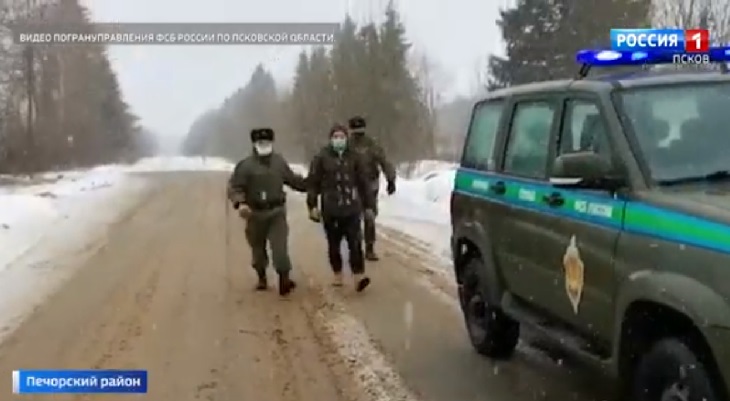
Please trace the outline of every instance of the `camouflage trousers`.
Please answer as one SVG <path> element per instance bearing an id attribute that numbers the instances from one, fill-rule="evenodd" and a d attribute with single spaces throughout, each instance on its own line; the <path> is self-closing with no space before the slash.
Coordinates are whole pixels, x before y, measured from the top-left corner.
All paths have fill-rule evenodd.
<path id="1" fill-rule="evenodd" d="M 372 251 L 376 240 L 376 228 L 375 217 L 378 213 L 378 201 L 379 189 L 376 184 L 373 189 L 374 193 L 374 199 L 375 201 L 373 207 L 373 219 L 364 218 L 363 221 L 364 228 L 363 230 L 365 247 L 366 251 Z"/>
<path id="2" fill-rule="evenodd" d="M 269 264 L 269 257 L 267 249 L 267 244 L 271 251 L 271 260 L 277 273 L 285 273 L 291 271 L 291 262 L 288 249 L 288 241 L 289 229 L 285 207 L 279 207 L 271 210 L 261 211 L 254 211 L 246 221 L 246 226 L 245 233 L 252 252 L 252 267 L 260 274 L 264 274 Z"/>

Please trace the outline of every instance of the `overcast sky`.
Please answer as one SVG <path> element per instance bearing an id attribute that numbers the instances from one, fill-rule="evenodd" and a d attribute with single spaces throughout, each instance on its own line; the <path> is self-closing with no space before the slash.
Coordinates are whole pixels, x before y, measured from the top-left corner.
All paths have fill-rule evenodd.
<path id="1" fill-rule="evenodd" d="M 226 96 L 245 84 L 256 65 L 261 62 L 272 72 L 280 85 L 288 85 L 291 81 L 300 46 L 245 46 L 112 46 L 110 54 L 126 98 L 144 125 L 169 138 L 182 138 L 195 118 L 207 110 L 218 106 Z M 397 0 L 396 4 L 402 15 L 410 40 L 417 52 L 425 52 L 437 65 L 439 84 L 447 97 L 470 93 L 474 89 L 478 68 L 490 53 L 501 53 L 500 36 L 495 21 L 501 1 L 473 0 Z M 387 2 L 383 0 L 270 0 L 262 1 L 240 0 L 83 0 L 91 11 L 93 20 L 100 22 L 341 22 L 347 12 L 359 21 L 379 20 Z"/>

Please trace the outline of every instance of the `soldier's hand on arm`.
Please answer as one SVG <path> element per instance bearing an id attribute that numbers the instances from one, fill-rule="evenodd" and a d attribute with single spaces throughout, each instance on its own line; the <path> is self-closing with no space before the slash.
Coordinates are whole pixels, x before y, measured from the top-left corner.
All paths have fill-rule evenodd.
<path id="1" fill-rule="evenodd" d="M 248 219 L 251 215 L 252 212 L 249 206 L 241 202 L 237 208 L 240 216 L 244 219 Z"/>
<path id="2" fill-rule="evenodd" d="M 286 161 L 287 160 L 281 159 L 284 177 L 284 183 L 291 188 L 299 192 L 307 192 L 307 179 L 303 176 L 294 172 Z"/>
<path id="3" fill-rule="evenodd" d="M 318 198 L 321 192 L 321 183 L 322 175 L 320 161 L 320 157 L 316 156 L 315 157 L 310 164 L 307 180 L 307 197 L 306 201 L 310 216 L 313 221 L 318 221 L 314 217 L 322 218 L 318 206 Z"/>

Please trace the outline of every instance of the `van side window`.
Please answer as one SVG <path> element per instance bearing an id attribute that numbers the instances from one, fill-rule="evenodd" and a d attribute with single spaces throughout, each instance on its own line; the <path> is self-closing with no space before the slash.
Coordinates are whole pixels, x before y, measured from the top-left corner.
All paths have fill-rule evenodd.
<path id="1" fill-rule="evenodd" d="M 475 108 L 468 134 L 462 160 L 462 166 L 467 167 L 484 170 L 494 170 L 494 147 L 497 134 L 504 107 L 504 101 L 499 101 L 487 102 L 478 104 Z"/>
<path id="2" fill-rule="evenodd" d="M 610 158 L 610 148 L 608 142 L 608 128 L 598 106 L 595 102 L 585 100 L 573 99 L 566 102 L 563 124 L 558 144 L 558 155 L 577 152 L 591 151 Z"/>
<path id="3" fill-rule="evenodd" d="M 556 111 L 554 106 L 550 103 L 544 102 L 526 102 L 516 105 L 507 145 L 504 164 L 504 172 L 518 176 L 542 179 L 547 176 L 547 164 L 550 152 L 550 139 L 553 122 Z"/>

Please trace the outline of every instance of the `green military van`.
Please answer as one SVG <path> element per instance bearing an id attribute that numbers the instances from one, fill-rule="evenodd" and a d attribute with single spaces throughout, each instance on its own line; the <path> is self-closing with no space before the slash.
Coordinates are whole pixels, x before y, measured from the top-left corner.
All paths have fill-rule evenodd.
<path id="1" fill-rule="evenodd" d="M 618 380 L 621 400 L 654 401 L 728 401 L 730 369 L 730 113 L 730 75 L 723 72 L 644 71 L 619 77 L 587 77 L 587 67 L 577 79 L 530 84 L 492 92 L 474 107 L 461 163 L 456 176 L 451 204 L 453 262 L 469 338 L 477 352 L 493 358 L 508 358 L 515 350 L 521 327 L 527 327 L 555 347 Z"/>

